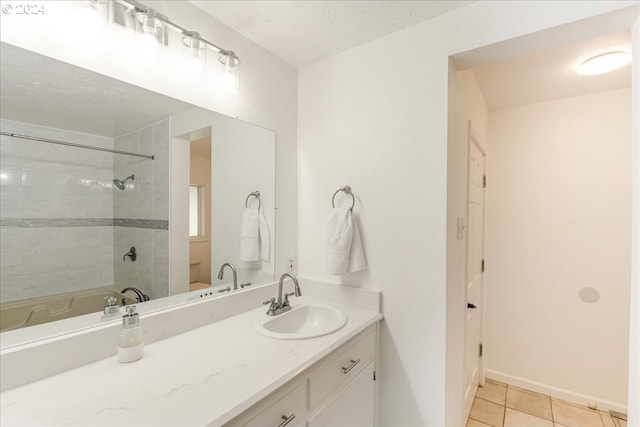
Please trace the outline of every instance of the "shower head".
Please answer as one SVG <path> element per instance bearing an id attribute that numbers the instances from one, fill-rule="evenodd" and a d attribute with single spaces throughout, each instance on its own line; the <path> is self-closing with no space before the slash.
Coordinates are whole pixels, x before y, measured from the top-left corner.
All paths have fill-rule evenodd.
<path id="1" fill-rule="evenodd" d="M 118 189 L 122 190 L 125 190 L 127 180 L 134 180 L 134 175 L 130 175 L 130 176 L 124 179 L 125 180 L 113 179 L 114 186 L 115 185 Z"/>

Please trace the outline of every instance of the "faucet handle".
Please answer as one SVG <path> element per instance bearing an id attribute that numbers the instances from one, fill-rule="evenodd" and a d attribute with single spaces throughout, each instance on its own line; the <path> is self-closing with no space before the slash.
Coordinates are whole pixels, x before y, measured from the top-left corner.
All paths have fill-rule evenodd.
<path id="1" fill-rule="evenodd" d="M 264 305 L 270 304 L 270 306 L 267 312 L 266 313 L 267 315 L 272 316 L 276 314 L 276 310 L 278 310 L 278 305 L 276 302 L 275 298 L 271 298 L 270 300 L 266 301 L 263 302 Z"/>

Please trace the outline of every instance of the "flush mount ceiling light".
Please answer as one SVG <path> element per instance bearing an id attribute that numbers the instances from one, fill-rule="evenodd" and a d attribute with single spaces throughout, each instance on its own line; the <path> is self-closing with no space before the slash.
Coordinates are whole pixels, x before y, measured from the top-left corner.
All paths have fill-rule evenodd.
<path id="1" fill-rule="evenodd" d="M 620 51 L 614 51 L 601 54 L 588 59 L 579 66 L 577 72 L 582 75 L 598 75 L 613 71 L 622 67 L 631 61 L 631 56 L 628 52 Z"/>

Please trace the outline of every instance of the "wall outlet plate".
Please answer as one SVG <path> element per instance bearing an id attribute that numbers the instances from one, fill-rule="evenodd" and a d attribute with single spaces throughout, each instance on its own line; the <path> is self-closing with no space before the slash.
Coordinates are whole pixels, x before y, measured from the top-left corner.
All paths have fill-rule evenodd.
<path id="1" fill-rule="evenodd" d="M 297 258 L 294 256 L 290 256 L 286 258 L 287 264 L 287 272 L 294 274 L 297 274 Z"/>

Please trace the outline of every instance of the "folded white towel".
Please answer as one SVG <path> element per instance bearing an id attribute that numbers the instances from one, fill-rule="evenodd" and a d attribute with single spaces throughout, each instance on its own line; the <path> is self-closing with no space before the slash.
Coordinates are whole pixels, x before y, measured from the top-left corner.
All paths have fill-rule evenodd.
<path id="1" fill-rule="evenodd" d="M 349 255 L 349 259 L 348 272 L 350 273 L 362 270 L 366 268 L 366 259 L 365 261 L 363 246 L 360 233 L 359 221 L 357 216 L 353 214 L 353 238 Z"/>
<path id="2" fill-rule="evenodd" d="M 259 236 L 260 222 L 258 209 L 252 208 L 246 208 L 243 213 L 241 229 L 239 254 L 241 261 L 255 261 L 259 260 L 260 249 L 259 242 Z"/>
<path id="3" fill-rule="evenodd" d="M 259 214 L 259 229 L 260 251 L 260 259 L 268 263 L 270 259 L 270 235 L 268 223 L 262 209 L 260 209 Z"/>
<path id="4" fill-rule="evenodd" d="M 334 275 L 343 275 L 348 272 L 349 260 L 349 256 L 353 238 L 353 222 L 350 208 L 333 208 L 328 222 L 327 233 L 328 255 L 328 266 L 329 274 Z"/>

